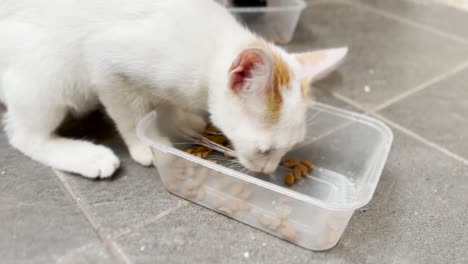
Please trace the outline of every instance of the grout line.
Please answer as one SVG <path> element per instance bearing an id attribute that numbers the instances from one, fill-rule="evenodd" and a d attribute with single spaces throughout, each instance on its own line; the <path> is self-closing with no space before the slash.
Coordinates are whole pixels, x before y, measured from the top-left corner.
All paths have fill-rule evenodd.
<path id="1" fill-rule="evenodd" d="M 355 121 L 347 121 L 342 124 L 335 127 L 316 137 L 310 140 L 307 140 L 299 144 L 295 150 L 301 149 L 302 148 L 326 137 L 345 128 L 355 123 Z"/>
<path id="2" fill-rule="evenodd" d="M 331 92 L 332 95 L 342 101 L 364 112 L 364 114 L 371 114 L 372 112 L 372 110 L 366 109 L 366 108 L 362 106 L 358 103 L 351 99 L 342 95 L 337 92 Z"/>
<path id="3" fill-rule="evenodd" d="M 153 217 L 149 218 L 146 220 L 136 224 L 127 226 L 124 230 L 113 236 L 112 237 L 113 239 L 118 238 L 125 235 L 130 233 L 131 232 L 138 230 L 148 225 L 149 224 L 154 223 L 168 215 L 189 204 L 187 201 L 183 200 L 179 200 L 176 205 L 160 213 Z"/>
<path id="4" fill-rule="evenodd" d="M 54 169 L 51 169 L 64 186 L 66 190 L 69 194 L 76 205 L 83 214 L 94 230 L 102 244 L 106 248 L 113 259 L 118 263 L 130 263 L 123 253 L 121 251 L 118 246 L 117 246 L 107 239 L 105 235 L 100 231 L 100 227 L 94 221 L 91 216 L 89 212 L 79 201 L 78 197 L 75 193 L 62 172 Z"/>
<path id="5" fill-rule="evenodd" d="M 466 165 L 468 165 L 468 160 L 450 151 L 439 145 L 428 140 L 414 132 L 392 121 L 377 113 L 373 113 L 373 117 L 374 116 L 388 124 L 393 127 L 421 142 L 457 160 L 465 164 Z"/>
<path id="6" fill-rule="evenodd" d="M 468 166 L 468 160 L 454 153 L 439 145 L 428 140 L 416 133 L 407 128 L 404 127 L 396 123 L 373 111 L 370 111 L 366 109 L 358 103 L 346 97 L 339 94 L 340 93 L 333 92 L 332 95 L 345 102 L 377 118 L 403 133 L 415 139 L 428 146 L 441 152 L 446 155 L 459 161 Z"/>
<path id="7" fill-rule="evenodd" d="M 414 94 L 426 88 L 458 73 L 468 68 L 468 61 L 465 62 L 457 66 L 449 71 L 439 75 L 431 79 L 412 89 L 410 89 L 396 96 L 381 104 L 373 109 L 373 112 L 377 112 L 381 110 Z"/>
<path id="8" fill-rule="evenodd" d="M 69 263 L 73 263 L 73 259 L 74 260 L 85 251 L 96 249 L 98 249 L 101 244 L 100 242 L 92 242 L 87 244 L 86 244 L 78 248 L 73 250 L 74 251 L 69 252 L 63 256 L 59 257 L 56 263 L 62 264 Z"/>
<path id="9" fill-rule="evenodd" d="M 383 9 L 381 9 L 361 3 L 355 1 L 345 0 L 348 4 L 357 6 L 362 8 L 367 9 L 387 18 L 389 18 L 414 27 L 425 30 L 434 34 L 445 37 L 463 44 L 468 44 L 468 40 L 460 36 L 440 30 L 432 27 L 412 20 L 407 18 L 396 15 Z"/>
<path id="10" fill-rule="evenodd" d="M 120 246 L 118 246 L 116 242 L 112 241 L 109 241 L 110 245 L 122 259 L 124 263 L 129 264 L 133 263 L 126 255 L 122 250 Z"/>

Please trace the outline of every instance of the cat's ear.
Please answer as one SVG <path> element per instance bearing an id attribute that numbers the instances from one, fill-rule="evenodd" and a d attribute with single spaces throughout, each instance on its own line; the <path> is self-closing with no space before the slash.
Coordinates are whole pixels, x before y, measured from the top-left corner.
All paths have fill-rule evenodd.
<path id="1" fill-rule="evenodd" d="M 328 49 L 296 54 L 293 55 L 296 60 L 298 61 L 301 66 L 298 76 L 301 81 L 308 84 L 315 81 L 319 80 L 325 77 L 332 72 L 337 69 L 344 60 L 348 51 L 347 46 L 342 48 Z"/>
<path id="2" fill-rule="evenodd" d="M 241 52 L 231 66 L 229 70 L 229 86 L 232 91 L 237 94 L 243 94 L 245 95 L 262 91 L 266 89 L 272 77 L 273 60 L 264 50 L 257 48 L 250 48 Z"/>

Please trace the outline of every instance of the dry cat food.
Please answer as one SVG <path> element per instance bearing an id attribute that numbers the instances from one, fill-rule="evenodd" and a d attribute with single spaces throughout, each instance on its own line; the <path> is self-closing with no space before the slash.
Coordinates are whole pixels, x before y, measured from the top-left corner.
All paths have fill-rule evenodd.
<path id="1" fill-rule="evenodd" d="M 297 238 L 297 232 L 296 228 L 292 223 L 288 222 L 283 222 L 280 230 L 280 234 L 286 239 L 291 241 L 295 241 Z"/>
<path id="2" fill-rule="evenodd" d="M 262 225 L 272 230 L 278 230 L 281 236 L 287 240 L 291 241 L 295 241 L 297 238 L 297 231 L 295 225 L 290 222 L 286 221 L 286 217 L 283 218 L 279 217 L 273 217 L 267 216 L 260 212 L 257 216 L 257 221 Z"/>
<path id="3" fill-rule="evenodd" d="M 308 161 L 305 160 L 299 161 L 297 159 L 291 158 L 285 158 L 281 163 L 281 165 L 290 169 L 292 169 L 292 172 L 287 174 L 284 179 L 285 184 L 289 186 L 291 186 L 296 182 L 297 182 L 303 177 L 307 176 L 309 172 L 313 170 L 314 169 L 314 165 Z"/>
<path id="4" fill-rule="evenodd" d="M 281 163 L 281 165 L 292 170 L 292 172 L 285 175 L 284 181 L 287 186 L 291 186 L 302 178 L 308 175 L 308 173 L 314 169 L 314 165 L 308 161 L 304 160 L 299 161 L 299 160 L 292 158 L 285 158 Z M 208 124 L 204 132 L 204 136 L 209 140 L 230 149 L 233 149 L 232 145 L 226 137 L 215 127 L 211 124 Z M 209 148 L 205 146 L 198 146 L 187 149 L 186 152 L 200 158 L 205 158 L 209 156 L 214 150 Z M 224 158 L 234 158 L 226 153 L 224 153 Z M 241 190 L 235 191 L 237 192 Z"/>

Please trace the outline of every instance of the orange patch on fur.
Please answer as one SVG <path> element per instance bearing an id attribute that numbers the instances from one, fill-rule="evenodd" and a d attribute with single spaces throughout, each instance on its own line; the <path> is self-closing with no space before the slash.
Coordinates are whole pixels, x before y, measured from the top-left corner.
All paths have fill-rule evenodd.
<path id="1" fill-rule="evenodd" d="M 283 100 L 281 92 L 281 89 L 288 89 L 291 78 L 289 69 L 287 65 L 277 54 L 273 53 L 273 63 L 274 61 L 273 70 L 272 87 L 269 89 L 267 89 L 268 103 L 267 113 L 268 117 L 268 122 L 271 126 L 279 122 L 282 106 Z"/>
<path id="2" fill-rule="evenodd" d="M 282 58 L 271 49 L 267 42 L 260 40 L 258 40 L 248 44 L 248 48 L 258 48 L 262 49 L 271 54 L 273 61 L 273 74 L 271 82 L 271 87 L 268 87 L 266 95 L 267 97 L 267 107 L 265 113 L 265 118 L 267 125 L 273 126 L 279 122 L 283 101 L 281 90 L 282 88 L 288 89 L 291 78 L 290 71 L 288 66 Z"/>
<path id="3" fill-rule="evenodd" d="M 288 84 L 290 83 L 290 72 L 288 67 L 284 61 L 277 55 L 273 53 L 274 66 L 274 70 L 273 74 L 274 78 L 274 85 L 279 88 L 284 87 L 289 88 Z"/>
<path id="4" fill-rule="evenodd" d="M 301 92 L 302 96 L 304 99 L 308 99 L 310 95 L 310 89 L 311 91 L 310 82 L 308 81 L 302 81 L 301 84 Z"/>

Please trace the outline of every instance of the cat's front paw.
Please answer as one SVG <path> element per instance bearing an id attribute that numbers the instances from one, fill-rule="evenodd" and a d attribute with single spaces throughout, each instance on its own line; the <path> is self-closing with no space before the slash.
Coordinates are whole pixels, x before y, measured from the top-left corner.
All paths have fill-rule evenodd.
<path id="1" fill-rule="evenodd" d="M 95 179 L 99 178 L 103 179 L 111 177 L 114 173 L 120 166 L 120 162 L 116 155 L 109 149 L 105 147 L 100 146 L 96 146 L 88 156 L 87 154 L 86 160 L 79 162 L 77 172 L 78 173 L 88 178 Z"/>
<path id="2" fill-rule="evenodd" d="M 144 166 L 151 166 L 153 162 L 152 152 L 151 151 L 149 147 L 143 144 L 139 144 L 130 147 L 130 154 L 133 159 L 134 160 L 140 164 Z"/>

